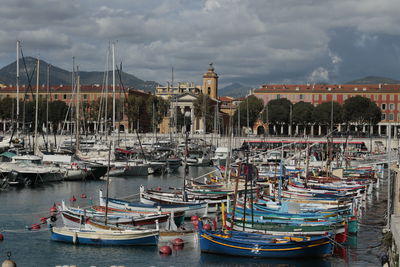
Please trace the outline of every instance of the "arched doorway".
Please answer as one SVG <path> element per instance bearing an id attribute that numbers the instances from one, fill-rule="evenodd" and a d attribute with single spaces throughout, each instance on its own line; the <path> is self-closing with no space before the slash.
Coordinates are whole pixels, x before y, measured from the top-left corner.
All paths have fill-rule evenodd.
<path id="1" fill-rule="evenodd" d="M 119 128 L 119 132 L 124 132 L 125 130 L 124 125 L 120 125 Z"/>
<path id="2" fill-rule="evenodd" d="M 265 131 L 264 127 L 261 125 L 257 127 L 257 135 L 264 135 Z"/>

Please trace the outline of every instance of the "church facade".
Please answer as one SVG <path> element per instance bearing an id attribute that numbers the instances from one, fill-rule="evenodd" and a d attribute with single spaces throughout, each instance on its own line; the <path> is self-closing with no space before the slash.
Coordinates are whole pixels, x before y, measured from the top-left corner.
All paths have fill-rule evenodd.
<path id="1" fill-rule="evenodd" d="M 177 129 L 176 124 L 179 118 L 183 116 L 185 121 L 190 121 L 190 133 L 205 133 L 205 121 L 203 117 L 195 117 L 195 103 L 201 96 L 208 96 L 216 107 L 218 104 L 218 76 L 211 63 L 207 71 L 207 72 L 203 74 L 202 85 L 195 85 L 194 83 L 180 82 L 176 86 L 168 83 L 167 86 L 160 86 L 156 88 L 156 96 L 161 97 L 169 101 L 170 105 L 170 109 L 167 115 L 159 125 L 159 132 L 161 133 L 182 132 Z M 219 109 L 217 108 L 218 113 L 217 116 L 219 116 Z"/>

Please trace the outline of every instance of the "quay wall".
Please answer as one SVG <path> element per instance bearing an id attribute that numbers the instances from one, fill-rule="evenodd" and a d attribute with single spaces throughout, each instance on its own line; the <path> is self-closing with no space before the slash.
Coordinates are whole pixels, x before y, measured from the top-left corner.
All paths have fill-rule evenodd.
<path id="1" fill-rule="evenodd" d="M 313 141 L 326 141 L 327 137 L 306 137 L 308 138 L 301 137 L 279 136 L 267 136 L 263 137 L 259 136 L 235 136 L 232 138 L 227 137 L 214 134 L 194 134 L 189 136 L 190 139 L 202 139 L 216 146 L 228 147 L 230 139 L 231 139 L 231 148 L 239 148 L 245 140 L 284 141 L 302 141 L 306 140 Z M 388 147 L 389 140 L 387 137 L 357 138 L 349 137 L 347 141 L 360 141 L 365 143 L 369 151 L 378 152 L 384 152 Z M 184 135 L 182 134 L 175 135 L 165 134 L 150 134 L 139 134 L 142 143 L 151 142 L 157 138 L 157 140 L 162 140 L 171 139 L 178 140 L 178 142 L 184 142 Z M 122 133 L 111 136 L 108 140 L 126 139 L 130 142 L 137 142 L 138 139 L 136 134 L 129 134 Z M 400 138 L 391 138 L 391 149 L 397 149 L 400 145 Z M 56 135 L 57 144 L 58 144 L 72 137 L 69 135 Z M 346 137 L 335 137 L 333 141 L 346 141 Z M 44 143 L 44 138 L 40 136 L 37 141 L 41 147 Z M 50 135 L 48 139 L 50 143 L 55 144 L 54 136 Z M 25 144 L 32 143 L 32 136 L 30 142 L 25 137 Z M 11 136 L 5 136 L 5 139 L 9 138 Z M 89 139 L 95 136 L 87 136 Z M 84 139 L 86 136 L 82 136 Z"/>

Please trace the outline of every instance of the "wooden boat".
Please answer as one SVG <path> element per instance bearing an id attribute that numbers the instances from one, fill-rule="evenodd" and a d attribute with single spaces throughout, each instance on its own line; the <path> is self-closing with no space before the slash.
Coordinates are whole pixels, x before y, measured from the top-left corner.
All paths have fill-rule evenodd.
<path id="1" fill-rule="evenodd" d="M 316 257 L 321 257 L 329 255 L 332 253 L 332 245 L 328 236 L 293 237 L 265 235 L 263 234 L 234 231 L 208 231 L 204 230 L 201 223 L 199 225 L 199 234 L 200 248 L 202 252 L 239 256 L 250 257 L 281 258 Z"/>
<path id="2" fill-rule="evenodd" d="M 146 204 L 135 202 L 131 202 L 123 200 L 111 198 L 108 198 L 108 207 L 118 209 L 123 209 L 128 211 L 132 211 L 142 213 L 144 212 L 149 213 L 166 212 L 170 214 L 173 213 L 184 212 L 186 217 L 190 217 L 195 215 L 198 216 L 204 216 L 207 212 L 207 203 L 192 204 L 180 205 L 156 204 Z M 105 207 L 106 198 L 102 196 L 102 192 L 100 189 L 100 205 Z"/>
<path id="3" fill-rule="evenodd" d="M 84 214 L 78 213 L 74 213 L 70 211 L 62 211 L 61 214 L 63 221 L 64 225 L 68 227 L 79 227 L 83 223 L 94 228 L 98 228 L 107 229 L 110 227 L 115 227 L 122 226 L 126 227 L 148 229 L 152 229 L 156 228 L 157 224 L 161 227 L 165 227 L 168 221 L 169 215 L 158 214 L 154 214 L 143 216 L 131 216 L 133 217 L 126 216 L 122 217 L 113 215 L 107 216 L 107 225 L 105 225 L 105 216 L 90 215 L 90 213 Z M 101 226 L 104 225 L 104 227 Z"/>
<path id="4" fill-rule="evenodd" d="M 51 240 L 77 244 L 100 245 L 116 245 L 120 246 L 143 245 L 156 245 L 158 241 L 159 231 L 154 229 L 150 230 L 126 230 L 122 231 L 106 230 L 89 230 L 76 228 L 58 227 L 51 227 Z"/>
<path id="5" fill-rule="evenodd" d="M 212 201 L 213 200 L 208 201 L 200 200 L 191 198 L 186 201 L 183 200 L 182 193 L 180 196 L 175 194 L 169 193 L 167 194 L 162 192 L 154 193 L 149 193 L 142 191 L 141 187 L 140 196 L 140 202 L 144 204 L 157 205 L 163 204 L 176 205 L 200 204 L 205 205 L 206 209 L 201 213 L 206 216 L 208 212 L 217 212 L 217 205 L 215 204 L 220 204 L 221 202 L 220 200 Z"/>

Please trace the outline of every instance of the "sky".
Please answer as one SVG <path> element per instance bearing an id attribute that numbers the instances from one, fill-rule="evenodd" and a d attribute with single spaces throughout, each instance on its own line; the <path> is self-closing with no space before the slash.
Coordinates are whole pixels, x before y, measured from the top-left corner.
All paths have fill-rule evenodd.
<path id="1" fill-rule="evenodd" d="M 163 84 L 171 80 L 171 72 L 174 68 L 174 81 L 190 81 L 200 84 L 202 76 L 212 62 L 223 86 L 237 82 L 257 88 L 261 84 L 282 83 L 313 83 L 318 82 L 341 83 L 371 75 L 400 79 L 400 0 L 111 0 L 0 0 L 0 66 L 4 66 L 16 60 L 16 40 L 20 40 L 24 56 L 39 57 L 51 64 L 68 70 L 72 70 L 72 56 L 81 70 L 90 71 L 104 71 L 107 67 L 107 58 L 109 43 L 114 43 L 116 64 L 122 63 L 124 71 L 146 80 L 151 80 Z"/>

